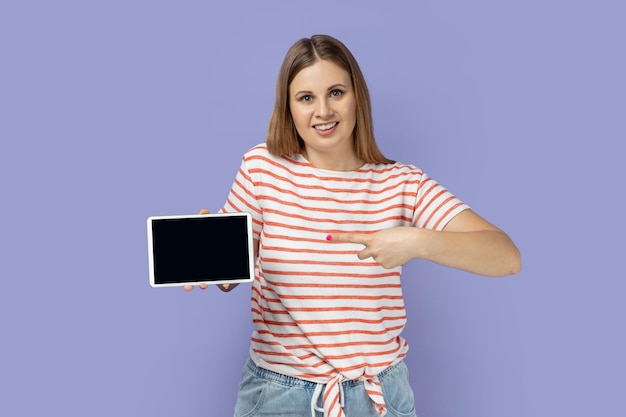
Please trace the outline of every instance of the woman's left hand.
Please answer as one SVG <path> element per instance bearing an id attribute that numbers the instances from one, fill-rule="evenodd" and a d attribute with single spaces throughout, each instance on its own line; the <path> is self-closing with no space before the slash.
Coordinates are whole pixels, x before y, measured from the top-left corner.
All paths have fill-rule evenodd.
<path id="1" fill-rule="evenodd" d="M 371 233 L 337 233 L 331 235 L 330 242 L 337 242 L 361 244 L 365 246 L 362 250 L 357 253 L 358 258 L 362 260 L 369 258 L 373 259 L 387 270 L 404 264 L 414 257 L 416 240 L 419 229 L 412 227 L 394 227 L 396 228 L 385 229 Z"/>

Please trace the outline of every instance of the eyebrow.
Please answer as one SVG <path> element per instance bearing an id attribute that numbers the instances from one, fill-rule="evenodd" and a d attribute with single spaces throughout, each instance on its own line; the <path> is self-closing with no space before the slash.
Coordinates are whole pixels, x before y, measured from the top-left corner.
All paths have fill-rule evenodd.
<path id="1" fill-rule="evenodd" d="M 327 89 L 327 91 L 331 91 L 339 87 L 346 89 L 348 88 L 348 87 L 341 83 L 338 83 L 331 86 Z M 294 93 L 294 97 L 295 96 L 303 94 L 312 94 L 312 92 L 307 90 L 302 90 Z"/>

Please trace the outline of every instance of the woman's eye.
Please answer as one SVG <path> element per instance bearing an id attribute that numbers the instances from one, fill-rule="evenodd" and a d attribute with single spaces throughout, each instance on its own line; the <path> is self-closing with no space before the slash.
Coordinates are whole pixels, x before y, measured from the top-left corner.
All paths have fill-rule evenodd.
<path id="1" fill-rule="evenodd" d="M 312 96 L 308 95 L 305 95 L 300 98 L 300 101 L 307 103 L 311 102 L 313 100 Z"/>
<path id="2" fill-rule="evenodd" d="M 340 90 L 332 90 L 331 93 L 331 97 L 339 97 L 344 93 Z"/>

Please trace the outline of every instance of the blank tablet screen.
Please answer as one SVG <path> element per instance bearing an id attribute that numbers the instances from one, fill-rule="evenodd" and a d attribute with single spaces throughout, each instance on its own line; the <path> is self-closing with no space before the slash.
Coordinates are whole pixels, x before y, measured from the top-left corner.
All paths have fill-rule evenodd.
<path id="1" fill-rule="evenodd" d="M 216 214 L 181 216 L 156 216 L 148 218 L 148 232 L 150 267 L 150 282 L 152 286 L 168 286 L 204 283 L 214 284 L 252 281 L 254 272 L 251 220 L 249 213 Z"/>

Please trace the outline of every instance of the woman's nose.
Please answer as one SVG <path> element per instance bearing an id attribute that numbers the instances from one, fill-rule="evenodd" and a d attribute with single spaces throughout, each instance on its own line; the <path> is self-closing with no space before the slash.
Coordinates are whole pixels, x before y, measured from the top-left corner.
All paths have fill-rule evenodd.
<path id="1" fill-rule="evenodd" d="M 333 111 L 327 100 L 319 100 L 319 103 L 316 116 L 317 116 L 321 118 L 326 118 L 332 115 Z"/>

